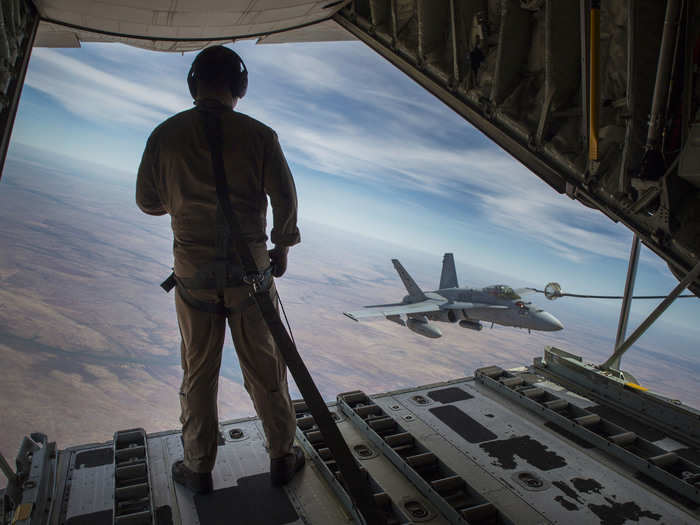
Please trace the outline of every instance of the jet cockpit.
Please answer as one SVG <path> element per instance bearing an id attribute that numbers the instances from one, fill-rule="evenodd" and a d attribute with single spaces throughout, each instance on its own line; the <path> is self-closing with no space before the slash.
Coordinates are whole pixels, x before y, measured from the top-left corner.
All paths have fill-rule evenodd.
<path id="1" fill-rule="evenodd" d="M 490 295 L 496 296 L 503 299 L 514 300 L 522 298 L 516 293 L 514 289 L 509 286 L 505 285 L 495 285 L 489 286 L 482 290 Z"/>

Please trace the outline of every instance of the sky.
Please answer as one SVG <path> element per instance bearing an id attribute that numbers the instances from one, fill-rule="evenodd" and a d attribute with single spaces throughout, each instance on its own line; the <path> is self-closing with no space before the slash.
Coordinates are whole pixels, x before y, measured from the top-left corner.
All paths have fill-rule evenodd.
<path id="1" fill-rule="evenodd" d="M 302 226 L 305 220 L 328 225 L 354 235 L 363 235 L 434 255 L 437 275 L 442 252 L 454 252 L 457 260 L 507 277 L 512 287 L 538 286 L 554 280 L 571 293 L 622 294 L 632 236 L 628 229 L 566 197 L 560 195 L 443 104 L 360 42 L 258 45 L 245 40 L 232 46 L 244 59 L 250 73 L 248 93 L 236 109 L 275 128 L 297 182 Z M 114 169 L 133 181 L 149 131 L 169 116 L 193 106 L 184 78 L 196 53 L 174 54 L 151 52 L 118 44 L 84 44 L 82 49 L 33 49 L 12 141 Z M 678 283 L 661 259 L 643 247 L 636 290 L 640 294 L 665 294 Z M 695 299 L 678 300 L 661 320 L 668 330 L 700 335 L 696 320 L 700 317 L 700 302 Z M 581 303 L 580 309 L 602 312 L 616 320 L 619 301 Z M 634 302 L 632 326 L 657 305 L 652 300 Z"/>

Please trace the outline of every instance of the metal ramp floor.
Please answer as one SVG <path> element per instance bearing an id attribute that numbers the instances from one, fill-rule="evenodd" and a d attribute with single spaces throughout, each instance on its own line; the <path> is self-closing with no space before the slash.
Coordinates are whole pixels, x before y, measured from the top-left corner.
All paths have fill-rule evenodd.
<path id="1" fill-rule="evenodd" d="M 358 391 L 343 393 L 331 407 L 339 427 L 366 476 L 377 501 L 391 524 L 423 523 L 534 524 L 552 523 L 651 524 L 700 524 L 698 485 L 692 474 L 683 478 L 682 491 L 651 477 L 636 465 L 581 437 L 580 432 L 554 424 L 549 414 L 528 408 L 518 396 L 542 404 L 561 399 L 568 403 L 570 415 L 583 419 L 569 423 L 591 431 L 592 413 L 605 411 L 605 405 L 574 393 L 538 373 L 536 367 L 511 371 L 490 367 L 476 371 L 474 377 L 370 396 Z M 260 420 L 253 418 L 222 422 L 217 461 L 213 472 L 214 494 L 199 497 L 172 482 L 169 474 L 172 463 L 182 457 L 181 435 L 175 431 L 147 435 L 148 488 L 128 489 L 133 501 L 116 512 L 123 497 L 115 497 L 115 456 L 140 458 L 139 443 L 133 442 L 131 452 L 110 442 L 60 450 L 48 469 L 58 481 L 51 491 L 56 502 L 43 521 L 17 519 L 18 524 L 92 525 L 156 523 L 160 525 L 283 524 L 331 525 L 361 522 L 346 496 L 333 461 L 303 402 L 297 402 L 297 442 L 303 446 L 308 459 L 306 468 L 284 489 L 274 489 L 269 485 L 268 458 Z M 645 432 L 645 441 L 664 451 L 683 450 L 688 464 L 699 454 L 695 444 L 672 438 L 660 428 Z M 627 431 L 640 435 L 639 429 L 625 429 L 637 419 L 625 413 L 626 421 L 616 420 L 612 439 Z M 153 510 L 128 515 L 129 508 Z M 139 496 L 152 498 L 138 507 Z M 601 419 L 613 418 L 609 410 Z M 562 403 L 548 403 L 555 409 Z"/>

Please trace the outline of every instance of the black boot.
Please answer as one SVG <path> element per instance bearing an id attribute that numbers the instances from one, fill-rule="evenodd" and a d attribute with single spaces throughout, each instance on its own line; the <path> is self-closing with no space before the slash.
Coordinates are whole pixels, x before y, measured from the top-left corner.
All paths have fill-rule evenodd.
<path id="1" fill-rule="evenodd" d="M 294 476 L 305 464 L 305 457 L 301 448 L 293 445 L 292 452 L 280 458 L 270 460 L 270 468 L 271 482 L 273 486 L 281 486 L 287 484 Z"/>
<path id="2" fill-rule="evenodd" d="M 172 466 L 172 477 L 174 481 L 197 493 L 204 494 L 212 492 L 213 488 L 213 483 L 211 473 L 200 473 L 194 472 L 187 468 L 182 460 L 178 460 Z"/>

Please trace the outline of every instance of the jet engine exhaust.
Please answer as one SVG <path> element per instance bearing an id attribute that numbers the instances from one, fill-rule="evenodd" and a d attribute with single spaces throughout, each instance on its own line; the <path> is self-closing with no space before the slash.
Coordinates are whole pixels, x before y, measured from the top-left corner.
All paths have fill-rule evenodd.
<path id="1" fill-rule="evenodd" d="M 466 328 L 471 329 L 477 331 L 481 331 L 483 327 L 479 322 L 464 320 L 463 320 L 459 322 L 459 326 L 463 328 Z"/>

